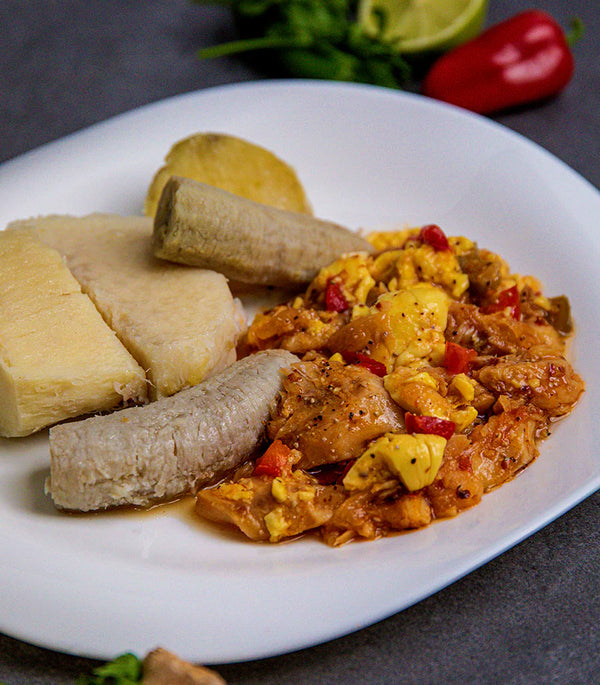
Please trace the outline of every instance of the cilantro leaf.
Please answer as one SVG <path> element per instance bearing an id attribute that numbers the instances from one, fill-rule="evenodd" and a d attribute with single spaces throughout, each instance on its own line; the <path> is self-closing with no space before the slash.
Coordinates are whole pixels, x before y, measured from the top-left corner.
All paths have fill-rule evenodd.
<path id="1" fill-rule="evenodd" d="M 134 655 L 130 653 L 126 653 L 117 657 L 113 660 L 95 669 L 90 676 L 83 675 L 78 678 L 75 685 L 136 685 L 142 682 L 142 662 Z"/>

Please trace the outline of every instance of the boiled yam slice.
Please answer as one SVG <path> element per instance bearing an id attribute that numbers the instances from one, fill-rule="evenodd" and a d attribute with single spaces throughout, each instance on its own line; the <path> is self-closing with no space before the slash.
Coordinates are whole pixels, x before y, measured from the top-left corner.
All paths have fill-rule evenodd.
<path id="1" fill-rule="evenodd" d="M 144 208 L 145 215 L 154 217 L 163 188 L 171 176 L 186 177 L 227 191 L 250 200 L 286 210 L 311 214 L 312 210 L 304 189 L 294 169 L 287 163 L 265 148 L 238 137 L 222 133 L 205 132 L 193 134 L 173 144 L 165 159 L 165 164 L 157 171 L 147 192 Z"/>
<path id="2" fill-rule="evenodd" d="M 13 223 L 10 228 L 34 230 L 44 243 L 56 249 L 63 255 L 70 270 L 124 345 L 147 373 L 152 398 L 171 395 L 186 387 L 194 385 L 231 364 L 236 359 L 235 346 L 244 325 L 241 309 L 232 296 L 224 276 L 212 271 L 171 264 L 155 258 L 151 251 L 152 220 L 144 217 L 123 217 L 115 215 L 94 214 L 85 217 L 55 216 L 42 217 Z"/>
<path id="3" fill-rule="evenodd" d="M 23 436 L 64 419 L 95 411 L 111 409 L 130 399 L 139 402 L 146 399 L 146 382 L 144 373 L 106 324 L 88 297 L 84 294 L 56 251 L 42 244 L 32 233 L 0 232 L 0 435 L 7 437 Z"/>

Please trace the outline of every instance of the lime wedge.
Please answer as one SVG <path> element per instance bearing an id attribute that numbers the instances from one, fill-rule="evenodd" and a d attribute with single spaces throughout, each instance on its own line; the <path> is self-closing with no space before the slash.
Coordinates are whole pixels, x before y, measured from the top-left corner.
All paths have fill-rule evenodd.
<path id="1" fill-rule="evenodd" d="M 369 37 L 391 44 L 399 53 L 413 53 L 431 51 L 443 51 L 465 42 L 478 34 L 486 17 L 488 0 L 362 0 L 359 5 L 358 16 L 358 23 Z"/>

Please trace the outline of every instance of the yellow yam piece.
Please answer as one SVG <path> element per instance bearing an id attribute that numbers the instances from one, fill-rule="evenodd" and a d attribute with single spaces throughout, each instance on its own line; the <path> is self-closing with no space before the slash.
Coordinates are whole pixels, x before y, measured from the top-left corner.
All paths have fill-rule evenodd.
<path id="1" fill-rule="evenodd" d="M 253 201 L 291 211 L 311 214 L 312 210 L 303 188 L 294 169 L 267 149 L 234 136 L 218 133 L 197 133 L 175 143 L 165 157 L 165 165 L 157 171 L 147 192 L 144 208 L 144 214 L 154 217 L 162 190 L 171 176 L 180 176 L 217 187 Z"/>
<path id="2" fill-rule="evenodd" d="M 34 231 L 44 243 L 56 249 L 63 255 L 70 270 L 121 341 L 146 372 L 150 385 L 149 393 L 152 399 L 173 394 L 186 387 L 195 385 L 229 365 L 236 359 L 236 343 L 245 323 L 239 305 L 234 301 L 224 276 L 212 271 L 172 264 L 155 258 L 151 251 L 152 220 L 145 217 L 125 217 L 103 214 L 93 214 L 85 217 L 49 216 L 14 223 L 9 228 Z"/>
<path id="3" fill-rule="evenodd" d="M 62 420 L 91 412 L 112 409 L 126 400 L 144 401 L 146 397 L 145 374 L 106 324 L 88 297 L 84 294 L 56 251 L 45 246 L 29 232 L 4 232 L 0 233 L 0 435 L 7 437 L 24 436 Z"/>

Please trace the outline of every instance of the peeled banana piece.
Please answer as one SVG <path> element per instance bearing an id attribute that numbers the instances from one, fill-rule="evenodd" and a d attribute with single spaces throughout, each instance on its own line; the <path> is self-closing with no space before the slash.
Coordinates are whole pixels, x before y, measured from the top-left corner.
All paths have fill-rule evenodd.
<path id="1" fill-rule="evenodd" d="M 82 217 L 55 215 L 19 221 L 9 225 L 9 230 L 33 231 L 43 243 L 57 250 L 64 258 L 68 267 L 123 344 L 147 373 L 150 399 L 167 396 L 196 384 L 235 361 L 237 340 L 246 323 L 239 305 L 233 298 L 224 276 L 209 270 L 192 269 L 154 259 L 151 248 L 152 220 L 145 217 L 125 217 L 109 214 L 93 214 Z"/>
<path id="2" fill-rule="evenodd" d="M 0 435 L 4 437 L 21 437 L 62 420 L 87 413 L 115 408 L 125 400 L 143 402 L 146 398 L 146 381 L 144 372 L 108 327 L 88 297 L 84 294 L 56 251 L 45 246 L 31 233 L 2 231 L 0 235 Z"/>
<path id="3" fill-rule="evenodd" d="M 246 283 L 287 287 L 300 286 L 310 282 L 321 268 L 347 252 L 371 252 L 374 248 L 359 235 L 339 225 L 304 214 L 279 209 L 249 200 L 220 189 L 186 178 L 173 176 L 164 188 L 154 222 L 153 242 L 155 255 L 163 259 L 215 270 L 234 280 Z"/>
<path id="4" fill-rule="evenodd" d="M 204 382 L 152 403 L 53 427 L 50 431 L 51 474 L 46 489 L 57 507 L 70 510 L 89 511 L 125 505 L 146 506 L 196 492 L 199 488 L 223 476 L 251 456 L 264 434 L 271 407 L 282 385 L 282 371 L 298 361 L 296 356 L 284 350 L 266 350 L 240 360 Z"/>

